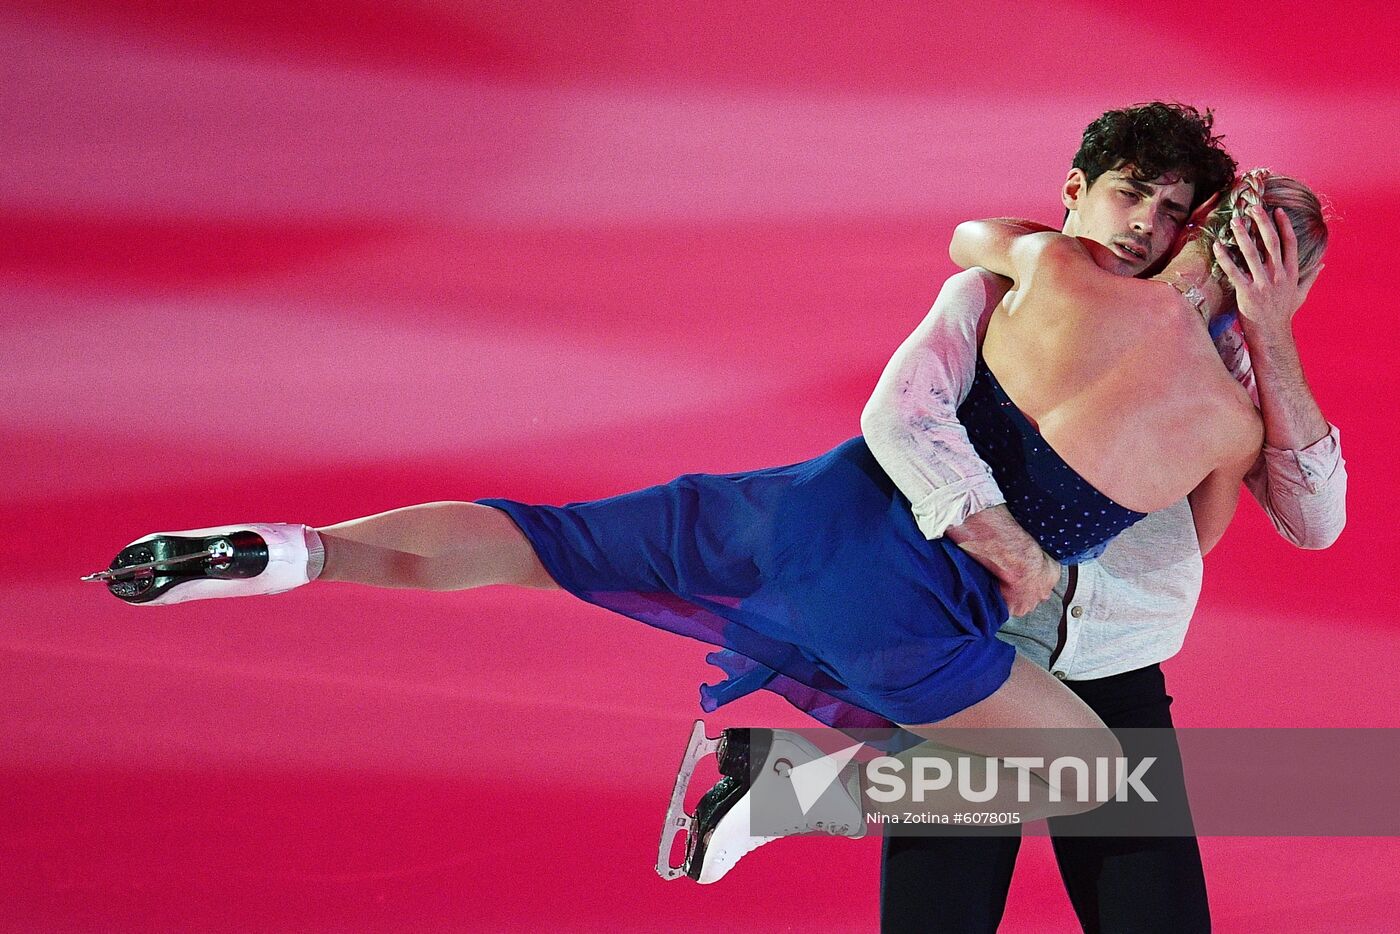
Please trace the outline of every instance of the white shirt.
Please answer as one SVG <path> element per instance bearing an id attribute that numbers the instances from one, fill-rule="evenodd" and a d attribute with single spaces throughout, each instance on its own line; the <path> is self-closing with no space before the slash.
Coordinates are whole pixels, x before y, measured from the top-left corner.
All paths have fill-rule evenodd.
<path id="1" fill-rule="evenodd" d="M 862 415 L 862 431 L 874 457 L 909 501 L 920 530 L 932 540 L 978 511 L 1006 502 L 988 467 L 976 453 L 955 413 L 971 386 L 976 362 L 979 322 L 995 308 L 1004 290 L 1003 280 L 979 268 L 948 278 L 926 319 L 893 355 Z M 1169 658 L 1179 650 L 1200 593 L 1202 562 L 1189 505 L 1183 500 L 1140 521 L 1114 539 L 1099 559 L 1064 569 L 1053 596 L 1024 617 L 1010 619 L 998 635 L 1058 677 L 1070 680 L 1100 678 L 1141 668 Z M 1265 446 L 1263 465 L 1244 479 L 1247 487 L 1263 507 L 1282 536 L 1302 548 L 1323 548 L 1335 541 L 1345 522 L 1346 472 L 1337 428 L 1330 426 L 1327 437 L 1298 452 Z M 1258 400 L 1249 358 L 1240 332 L 1231 328 L 1215 342 L 1228 369 Z"/>

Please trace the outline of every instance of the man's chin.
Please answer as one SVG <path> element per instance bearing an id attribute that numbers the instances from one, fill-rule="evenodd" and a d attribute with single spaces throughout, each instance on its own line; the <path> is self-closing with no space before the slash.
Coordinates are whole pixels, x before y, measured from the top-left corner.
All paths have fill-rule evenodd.
<path id="1" fill-rule="evenodd" d="M 1137 262 L 1126 260 L 1112 253 L 1105 252 L 1101 257 L 1097 257 L 1100 268 L 1114 275 L 1126 277 L 1135 277 L 1146 271 L 1146 264 L 1142 262 Z"/>
<path id="2" fill-rule="evenodd" d="M 1118 261 L 1117 268 L 1113 271 L 1119 275 L 1133 277 L 1143 274 L 1152 264 L 1153 260 L 1147 257 L 1124 256 L 1114 253 L 1115 257 Z"/>
<path id="3" fill-rule="evenodd" d="M 1086 238 L 1080 238 L 1087 248 L 1096 265 L 1103 270 L 1117 276 L 1134 277 L 1146 271 L 1150 264 L 1148 259 L 1122 255 L 1116 247 Z"/>

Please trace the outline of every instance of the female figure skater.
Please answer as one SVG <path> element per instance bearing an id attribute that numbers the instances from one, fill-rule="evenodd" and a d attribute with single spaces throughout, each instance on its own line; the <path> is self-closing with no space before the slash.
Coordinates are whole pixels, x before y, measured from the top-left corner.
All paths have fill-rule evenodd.
<path id="1" fill-rule="evenodd" d="M 726 475 L 687 475 L 663 485 L 599 501 L 552 508 L 496 499 L 422 504 L 314 530 L 298 525 L 243 525 L 146 536 L 121 551 L 100 578 L 121 599 L 141 605 L 278 592 L 318 579 L 443 591 L 498 584 L 562 588 L 600 606 L 725 649 L 711 658 L 731 675 L 723 685 L 701 689 L 707 710 L 760 687 L 779 693 L 826 724 L 843 727 L 1078 728 L 1100 738 L 1090 755 L 1118 756 L 1117 741 L 1082 701 L 995 636 L 1008 614 L 994 577 L 947 539 L 925 540 L 904 500 L 858 437 L 813 460 L 783 467 Z M 974 387 L 958 412 L 976 449 L 991 466 L 1014 517 L 1045 549 L 1047 570 L 1095 555 L 1116 533 L 1189 493 L 1203 553 L 1218 541 L 1233 515 L 1241 479 L 1260 453 L 1263 423 L 1248 397 L 1222 365 L 1206 330 L 1210 318 L 1231 305 L 1231 290 L 1278 271 L 1305 292 L 1316 274 L 1327 231 L 1316 197 L 1295 180 L 1258 171 L 1247 174 L 1192 242 L 1152 280 L 1126 279 L 1104 271 L 1127 257 L 1099 244 L 995 221 L 960 224 L 949 252 L 960 266 L 980 265 L 1013 280 L 1013 289 L 987 322 Z M 1030 729 L 1021 748 L 976 750 L 987 755 L 1045 756 Z"/>

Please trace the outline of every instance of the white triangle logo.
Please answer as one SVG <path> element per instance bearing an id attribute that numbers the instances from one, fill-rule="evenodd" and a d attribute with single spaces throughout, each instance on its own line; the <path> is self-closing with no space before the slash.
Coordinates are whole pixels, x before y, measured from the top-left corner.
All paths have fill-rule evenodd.
<path id="1" fill-rule="evenodd" d="M 804 764 L 792 767 L 789 774 L 802 814 L 806 816 L 822 795 L 839 776 L 841 772 L 863 745 L 862 742 Z"/>

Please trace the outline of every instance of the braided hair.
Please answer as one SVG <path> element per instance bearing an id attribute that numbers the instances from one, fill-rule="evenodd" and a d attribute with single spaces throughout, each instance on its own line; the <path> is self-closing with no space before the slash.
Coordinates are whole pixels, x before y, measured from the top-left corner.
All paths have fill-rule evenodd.
<path id="1" fill-rule="evenodd" d="M 1254 206 L 1261 205 L 1272 222 L 1274 209 L 1283 209 L 1297 238 L 1299 278 L 1306 278 L 1320 262 L 1327 244 L 1328 232 L 1326 212 L 1319 198 L 1303 183 L 1291 177 L 1273 174 L 1269 169 L 1261 167 L 1245 172 L 1202 226 L 1200 240 L 1211 255 L 1210 274 L 1228 290 L 1230 284 L 1223 274 L 1211 248 L 1216 242 L 1224 247 L 1230 259 L 1241 269 L 1247 269 L 1232 220 L 1240 218 L 1259 252 L 1265 253 L 1263 241 L 1248 215 Z"/>

